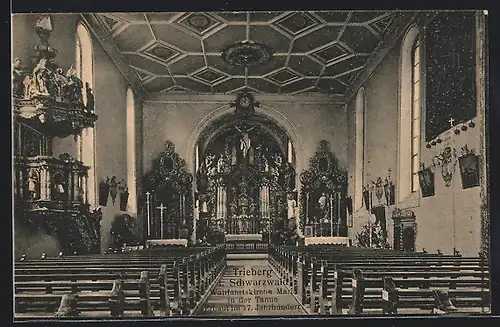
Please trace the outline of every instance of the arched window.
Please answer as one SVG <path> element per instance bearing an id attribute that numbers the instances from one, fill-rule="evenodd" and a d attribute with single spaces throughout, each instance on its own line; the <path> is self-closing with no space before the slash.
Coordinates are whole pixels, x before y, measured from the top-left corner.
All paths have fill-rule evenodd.
<path id="1" fill-rule="evenodd" d="M 365 93 L 364 88 L 361 88 L 357 94 L 355 105 L 355 167 L 354 206 L 355 210 L 361 208 L 363 200 L 362 199 L 363 178 L 364 172 L 364 156 L 365 134 Z"/>
<path id="2" fill-rule="evenodd" d="M 76 61 L 75 68 L 77 76 L 83 81 L 83 100 L 85 104 L 87 97 L 85 84 L 88 83 L 90 88 L 94 91 L 93 82 L 94 72 L 93 57 L 93 49 L 90 35 L 86 27 L 81 23 L 79 23 L 76 32 Z M 95 159 L 95 132 L 94 128 L 87 128 L 82 131 L 82 135 L 78 138 L 79 158 L 85 165 L 89 167 L 87 183 L 87 193 L 86 195 L 88 203 L 92 206 L 96 206 L 96 194 Z"/>
<path id="3" fill-rule="evenodd" d="M 403 41 L 401 58 L 400 103 L 399 146 L 399 168 L 398 179 L 399 201 L 403 201 L 408 196 L 412 193 L 419 191 L 419 183 L 418 172 L 420 168 L 421 128 L 421 73 L 422 69 L 421 56 L 421 46 L 419 38 L 419 31 L 417 27 L 413 25 L 407 32 Z"/>
<path id="4" fill-rule="evenodd" d="M 127 210 L 132 215 L 137 213 L 136 178 L 136 139 L 135 130 L 136 126 L 135 121 L 135 100 L 133 90 L 128 86 L 126 97 L 126 115 L 127 137 L 127 183 L 129 195 L 128 200 L 128 206 Z"/>

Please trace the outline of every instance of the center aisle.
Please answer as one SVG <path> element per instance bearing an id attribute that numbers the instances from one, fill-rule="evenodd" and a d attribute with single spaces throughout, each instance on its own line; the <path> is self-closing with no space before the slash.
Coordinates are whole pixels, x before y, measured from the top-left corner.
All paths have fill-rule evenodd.
<path id="1" fill-rule="evenodd" d="M 262 259 L 255 260 L 228 260 L 224 273 L 217 285 L 211 291 L 206 301 L 196 316 L 272 316 L 303 315 L 307 314 L 294 297 L 287 286 L 283 285 L 283 281 L 274 271 L 270 266 L 267 260 Z"/>

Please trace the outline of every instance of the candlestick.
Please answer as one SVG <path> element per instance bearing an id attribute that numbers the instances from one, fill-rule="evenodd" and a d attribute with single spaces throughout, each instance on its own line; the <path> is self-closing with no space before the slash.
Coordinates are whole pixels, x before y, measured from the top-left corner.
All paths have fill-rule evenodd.
<path id="1" fill-rule="evenodd" d="M 148 238 L 150 235 L 150 201 L 150 193 L 148 190 L 146 193 L 147 212 L 147 232 Z"/>

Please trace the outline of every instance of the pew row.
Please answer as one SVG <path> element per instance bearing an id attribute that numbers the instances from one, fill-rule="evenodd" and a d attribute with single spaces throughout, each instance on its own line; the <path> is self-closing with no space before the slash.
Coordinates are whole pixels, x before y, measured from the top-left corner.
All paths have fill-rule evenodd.
<path id="1" fill-rule="evenodd" d="M 108 265 L 102 259 L 105 255 L 96 259 L 94 265 L 91 259 L 86 259 L 85 264 L 78 270 L 74 262 L 48 264 L 45 262 L 41 265 L 23 263 L 15 265 L 15 318 L 51 317 L 57 309 L 56 316 L 87 316 L 91 317 L 102 316 L 120 317 L 124 316 L 181 315 L 188 315 L 216 277 L 225 267 L 225 248 L 217 247 L 185 257 L 175 256 L 171 259 L 167 255 L 150 257 L 147 253 L 143 253 L 142 262 L 139 254 L 137 260 L 131 264 L 127 263 L 128 256 L 122 257 L 122 264 L 113 261 Z"/>
<path id="2" fill-rule="evenodd" d="M 382 251 L 334 247 L 328 248 L 317 254 L 313 252 L 299 252 L 292 248 L 276 247 L 271 250 L 269 258 L 270 263 L 294 290 L 298 300 L 309 308 L 311 314 L 338 314 L 385 313 L 383 309 L 386 304 L 388 295 L 384 291 L 384 281 L 389 278 L 394 286 L 389 294 L 398 294 L 395 307 L 399 313 L 426 313 L 439 311 L 448 300 L 454 303 L 458 309 L 452 311 L 473 312 L 485 312 L 489 310 L 490 297 L 489 290 L 489 272 L 486 258 L 481 255 L 477 258 L 465 258 L 457 255 L 449 256 L 420 253 L 408 253 L 382 250 Z M 362 281 L 355 278 L 354 271 L 358 271 L 362 277 Z M 361 294 L 356 295 L 354 284 L 364 286 L 357 289 Z M 352 311 L 352 307 L 362 308 Z"/>

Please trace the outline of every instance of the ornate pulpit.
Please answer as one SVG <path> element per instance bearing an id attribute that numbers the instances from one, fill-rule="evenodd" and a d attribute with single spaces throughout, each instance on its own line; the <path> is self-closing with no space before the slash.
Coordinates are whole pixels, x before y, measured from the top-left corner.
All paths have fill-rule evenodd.
<path id="1" fill-rule="evenodd" d="M 47 42 L 52 30 L 51 16 L 41 15 L 35 27 L 41 42 L 33 48 L 38 55 L 33 65 L 25 65 L 18 57 L 14 61 L 13 68 L 14 172 L 15 224 L 16 228 L 32 230 L 40 227 L 46 234 L 56 236 L 64 253 L 90 253 L 100 251 L 100 211 L 91 211 L 88 202 L 87 167 L 80 161 L 66 153 L 54 155 L 52 149 L 52 139 L 73 135 L 77 137 L 86 128 L 93 127 L 97 117 L 94 113 L 93 95 L 90 88 L 83 89 L 83 84 L 72 67 L 65 75 L 54 59 L 58 52 Z M 86 102 L 83 96 L 85 91 Z"/>

